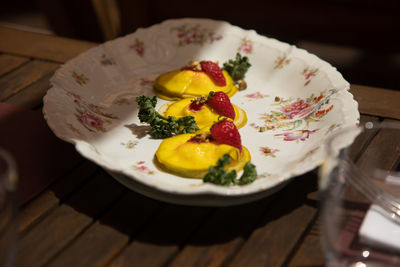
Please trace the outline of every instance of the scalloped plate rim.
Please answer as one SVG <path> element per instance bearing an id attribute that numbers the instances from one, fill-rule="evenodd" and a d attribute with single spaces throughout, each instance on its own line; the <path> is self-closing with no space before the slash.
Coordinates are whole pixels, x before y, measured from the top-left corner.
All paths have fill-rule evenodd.
<path id="1" fill-rule="evenodd" d="M 49 103 L 49 92 L 43 98 L 44 107 L 43 108 L 43 115 L 49 126 L 56 136 L 63 140 L 73 144 L 78 152 L 83 156 L 104 168 L 113 172 L 121 173 L 138 182 L 142 183 L 155 189 L 174 194 L 185 195 L 200 195 L 205 194 L 233 196 L 239 196 L 248 195 L 268 190 L 268 189 L 297 176 L 303 174 L 316 168 L 322 163 L 322 159 L 314 161 L 305 168 L 297 169 L 291 173 L 287 173 L 274 181 L 268 188 L 260 187 L 256 187 L 252 184 L 244 186 L 223 187 L 211 184 L 198 190 L 183 189 L 177 190 L 173 188 L 168 188 L 155 184 L 150 180 L 143 179 L 146 175 L 139 173 L 135 176 L 128 172 L 119 168 L 114 168 L 102 162 L 96 157 L 90 155 L 81 149 L 79 144 L 84 141 L 77 141 L 61 134 L 51 120 L 47 110 Z M 67 61 L 58 69 L 50 80 L 50 91 L 59 89 L 55 82 L 57 75 L 65 65 L 71 64 L 71 62 L 78 61 L 83 55 L 103 45 L 110 44 L 124 38 L 135 35 L 138 31 L 149 30 L 168 23 L 177 21 L 186 22 L 199 22 L 206 21 L 214 23 L 225 23 L 231 27 L 248 33 L 252 32 L 258 36 L 279 44 L 287 44 L 275 39 L 259 35 L 253 30 L 245 30 L 224 21 L 196 18 L 184 18 L 180 19 L 170 19 L 146 28 L 139 28 L 136 32 L 106 42 L 90 49 Z M 339 89 L 345 91 L 346 96 L 353 99 L 348 99 L 353 106 L 349 108 L 356 111 L 349 120 L 357 124 L 359 120 L 358 104 L 353 98 L 349 90 L 350 86 L 331 64 L 319 58 L 303 49 L 290 45 L 291 49 L 307 56 L 311 56 L 316 60 L 326 65 L 324 71 L 329 70 L 327 74 L 339 74 L 343 81 L 341 81 L 344 88 Z M 331 80 L 332 83 L 336 82 Z"/>

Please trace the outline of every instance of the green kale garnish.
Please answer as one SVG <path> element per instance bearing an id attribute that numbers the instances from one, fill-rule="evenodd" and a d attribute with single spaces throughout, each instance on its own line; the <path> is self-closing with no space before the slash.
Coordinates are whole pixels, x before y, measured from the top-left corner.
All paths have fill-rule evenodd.
<path id="1" fill-rule="evenodd" d="M 255 165 L 249 162 L 247 162 L 244 167 L 244 170 L 242 175 L 240 179 L 239 180 L 239 185 L 243 185 L 251 183 L 257 178 L 257 173 Z"/>
<path id="2" fill-rule="evenodd" d="M 150 135 L 155 138 L 165 138 L 170 137 L 176 135 L 187 133 L 192 133 L 200 129 L 197 126 L 193 116 L 187 116 L 176 119 L 171 116 L 165 117 L 158 113 L 155 109 L 157 102 L 157 97 L 155 96 L 152 98 L 143 95 L 136 98 L 136 102 L 138 103 L 139 107 L 139 111 L 138 115 L 140 122 L 150 123 L 151 128 Z"/>
<path id="3" fill-rule="evenodd" d="M 249 62 L 249 60 L 247 56 L 242 57 L 240 53 L 237 53 L 236 56 L 235 60 L 232 60 L 232 59 L 227 62 L 223 64 L 223 69 L 227 71 L 230 75 L 236 84 L 240 81 L 244 80 L 245 75 L 248 70 L 251 66 Z"/>
<path id="4" fill-rule="evenodd" d="M 233 170 L 229 172 L 223 167 L 227 165 L 231 162 L 231 157 L 227 154 L 226 154 L 221 158 L 219 159 L 216 166 L 211 166 L 208 171 L 208 173 L 204 176 L 203 181 L 220 185 L 229 186 L 227 185 L 235 184 L 236 180 L 236 172 L 237 171 Z"/>
<path id="5" fill-rule="evenodd" d="M 224 167 L 231 162 L 231 158 L 227 153 L 221 158 L 219 159 L 216 166 L 211 166 L 208 171 L 208 173 L 204 177 L 202 181 L 212 183 L 219 185 L 227 186 L 232 185 L 243 185 L 248 184 L 254 181 L 257 177 L 257 172 L 254 164 L 248 162 L 245 164 L 243 173 L 239 180 L 237 178 L 237 174 L 235 170 L 228 171 Z"/>

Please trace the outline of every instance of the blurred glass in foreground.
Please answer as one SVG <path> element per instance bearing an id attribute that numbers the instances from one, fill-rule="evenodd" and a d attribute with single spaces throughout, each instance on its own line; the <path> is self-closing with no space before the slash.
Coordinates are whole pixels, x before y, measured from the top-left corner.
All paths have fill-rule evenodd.
<path id="1" fill-rule="evenodd" d="M 16 252 L 17 232 L 17 192 L 17 173 L 15 163 L 13 159 L 8 152 L 0 148 L 0 266 L 13 266 Z"/>
<path id="2" fill-rule="evenodd" d="M 328 140 L 326 149 L 327 153 L 325 160 L 320 169 L 321 215 L 321 239 L 327 266 L 355 266 L 359 267 L 382 266 L 400 266 L 400 174 L 399 170 L 400 158 L 400 124 L 382 123 L 373 123 L 369 122 L 361 127 L 348 128 L 338 132 Z"/>

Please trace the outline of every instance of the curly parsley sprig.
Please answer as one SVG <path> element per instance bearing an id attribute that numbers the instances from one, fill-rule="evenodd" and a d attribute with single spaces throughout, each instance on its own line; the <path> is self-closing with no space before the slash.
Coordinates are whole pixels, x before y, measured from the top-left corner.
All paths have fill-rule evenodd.
<path id="1" fill-rule="evenodd" d="M 241 177 L 237 180 L 237 174 L 235 170 L 228 171 L 224 167 L 230 163 L 232 159 L 227 153 L 219 159 L 216 166 L 211 166 L 208 171 L 208 173 L 204 177 L 202 181 L 212 183 L 219 185 L 227 186 L 232 185 L 243 185 L 251 183 L 257 178 L 257 173 L 255 165 L 249 162 L 245 164 L 243 173 Z"/>
<path id="2" fill-rule="evenodd" d="M 157 139 L 170 137 L 176 135 L 187 133 L 191 133 L 195 132 L 200 129 L 197 125 L 193 116 L 187 116 L 176 119 L 171 116 L 165 117 L 158 113 L 155 109 L 157 102 L 157 97 L 155 96 L 152 98 L 143 95 L 136 98 L 136 102 L 138 103 L 139 107 L 139 111 L 138 115 L 140 122 L 150 123 L 151 128 L 150 135 Z"/>
<path id="3" fill-rule="evenodd" d="M 235 60 L 228 60 L 230 61 L 224 63 L 223 65 L 223 69 L 227 71 L 230 75 L 235 83 L 239 83 L 239 82 L 244 80 L 245 76 L 246 73 L 251 66 L 249 62 L 249 60 L 247 56 L 242 57 L 240 53 L 237 53 L 236 56 Z"/>

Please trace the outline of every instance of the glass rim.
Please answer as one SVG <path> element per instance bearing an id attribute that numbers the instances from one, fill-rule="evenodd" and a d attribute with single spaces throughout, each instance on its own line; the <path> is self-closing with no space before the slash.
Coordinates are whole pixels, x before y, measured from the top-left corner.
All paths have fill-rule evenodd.
<path id="1" fill-rule="evenodd" d="M 400 125 L 396 123 L 388 121 L 376 122 L 367 121 L 363 125 L 359 124 L 345 127 L 340 129 L 331 135 L 327 140 L 325 144 L 326 154 L 329 157 L 336 157 L 341 150 L 352 145 L 357 137 L 364 132 L 371 130 L 388 129 L 393 129 L 400 130 Z M 333 144 L 335 140 L 339 137 L 344 135 L 349 134 L 350 136 L 346 143 L 342 144 L 338 147 L 335 147 Z M 350 135 L 353 131 L 354 136 Z"/>
<path id="2" fill-rule="evenodd" d="M 389 121 L 377 122 L 373 122 L 369 121 L 362 124 L 353 125 L 342 128 L 335 132 L 330 136 L 329 136 L 324 144 L 324 154 L 323 161 L 319 168 L 318 172 L 319 180 L 319 189 L 322 191 L 326 189 L 330 180 L 329 177 L 330 172 L 337 166 L 348 163 L 351 163 L 351 160 L 345 155 L 340 156 L 340 152 L 352 146 L 357 138 L 363 133 L 369 130 L 379 131 L 381 129 L 389 129 L 400 130 L 400 125 Z M 343 140 L 338 140 L 338 138 L 343 138 Z"/>

